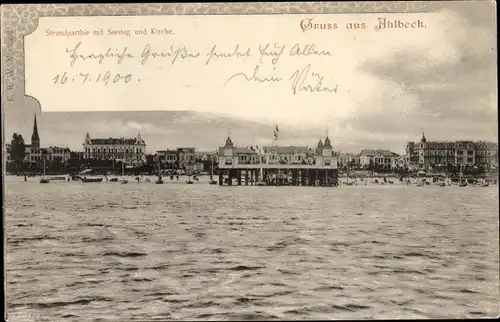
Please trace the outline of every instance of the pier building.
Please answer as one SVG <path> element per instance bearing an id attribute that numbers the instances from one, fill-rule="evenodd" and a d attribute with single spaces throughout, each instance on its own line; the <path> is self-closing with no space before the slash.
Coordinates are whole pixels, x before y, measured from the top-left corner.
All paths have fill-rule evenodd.
<path id="1" fill-rule="evenodd" d="M 253 185 L 257 184 L 274 185 L 329 186 L 336 186 L 338 182 L 338 157 L 334 152 L 328 137 L 325 139 L 325 143 L 320 142 L 315 150 L 305 147 L 285 146 L 276 146 L 260 148 L 242 148 L 236 147 L 228 135 L 224 146 L 219 148 L 219 160 L 218 164 L 219 170 L 219 185 L 232 185 L 235 178 L 238 185 Z"/>

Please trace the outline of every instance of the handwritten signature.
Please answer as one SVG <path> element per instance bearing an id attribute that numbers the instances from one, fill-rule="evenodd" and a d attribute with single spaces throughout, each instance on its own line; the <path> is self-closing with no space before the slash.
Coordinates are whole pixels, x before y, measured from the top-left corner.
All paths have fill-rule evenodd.
<path id="1" fill-rule="evenodd" d="M 311 72 L 311 64 L 307 64 L 302 70 L 296 70 L 290 78 L 292 81 L 292 86 L 291 88 L 294 95 L 298 92 L 324 92 L 337 93 L 338 89 L 338 85 L 334 88 L 330 88 L 323 85 L 323 81 L 324 77 L 318 73 L 314 72 Z"/>
<path id="2" fill-rule="evenodd" d="M 282 81 L 282 78 L 276 76 L 272 76 L 266 77 L 259 76 L 260 65 L 256 65 L 254 69 L 253 74 L 250 76 L 242 72 L 237 73 L 233 75 L 227 79 L 224 85 L 225 86 L 236 77 L 242 77 L 248 82 L 252 81 L 260 83 L 273 82 L 278 82 Z"/>
<path id="3" fill-rule="evenodd" d="M 322 92 L 337 93 L 338 89 L 338 85 L 334 88 L 330 88 L 324 85 L 323 86 L 324 76 L 315 72 L 311 72 L 311 64 L 307 64 L 304 68 L 296 70 L 289 79 L 292 80 L 291 91 L 295 95 L 299 92 L 309 92 L 313 93 Z M 239 77 L 248 82 L 259 83 L 277 83 L 283 80 L 280 76 L 270 76 L 264 77 L 259 74 L 260 69 L 260 65 L 256 65 L 251 75 L 241 72 L 234 74 L 228 78 L 224 84 L 225 86 L 234 79 Z"/>

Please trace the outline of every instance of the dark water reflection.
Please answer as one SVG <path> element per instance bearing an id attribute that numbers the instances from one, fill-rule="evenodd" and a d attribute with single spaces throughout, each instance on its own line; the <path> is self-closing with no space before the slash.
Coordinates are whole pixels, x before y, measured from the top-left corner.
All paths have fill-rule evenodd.
<path id="1" fill-rule="evenodd" d="M 101 184 L 57 183 L 42 186 L 38 183 L 10 182 L 6 186 L 7 292 L 9 320 L 149 319 L 200 319 L 209 320 L 409 318 L 453 318 L 494 316 L 498 315 L 499 269 L 498 188 L 461 188 L 372 186 L 332 188 L 272 187 L 220 187 L 207 185 Z"/>

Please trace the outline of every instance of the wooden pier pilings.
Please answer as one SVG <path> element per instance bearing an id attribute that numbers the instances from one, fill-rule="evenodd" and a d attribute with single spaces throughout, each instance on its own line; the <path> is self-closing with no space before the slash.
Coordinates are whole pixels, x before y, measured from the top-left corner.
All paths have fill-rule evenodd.
<path id="1" fill-rule="evenodd" d="M 276 168 L 245 168 L 241 164 L 238 168 L 220 169 L 218 182 L 220 186 L 224 185 L 233 186 L 235 179 L 237 185 L 255 185 L 286 186 L 311 186 L 330 187 L 338 185 L 338 174 L 337 169 L 325 168 L 312 168 L 302 167 L 288 168 L 284 167 Z"/>

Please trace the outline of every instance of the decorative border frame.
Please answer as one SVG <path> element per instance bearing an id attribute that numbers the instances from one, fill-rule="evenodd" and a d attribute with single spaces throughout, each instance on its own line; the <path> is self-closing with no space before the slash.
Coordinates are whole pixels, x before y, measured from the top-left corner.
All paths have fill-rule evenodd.
<path id="1" fill-rule="evenodd" d="M 5 121 L 11 118 L 17 118 L 19 123 L 30 123 L 32 115 L 41 111 L 41 106 L 36 98 L 25 95 L 24 37 L 36 30 L 40 17 L 81 16 L 139 16 L 162 15 L 241 15 L 264 14 L 337 14 L 360 13 L 411 13 L 432 12 L 451 7 L 470 4 L 469 1 L 378 1 L 363 2 L 282 2 L 238 3 L 177 3 L 161 4 L 157 3 L 149 4 L 14 4 L 1 6 L 1 70 L 2 76 L 1 83 L 2 143 L 2 151 L 4 151 L 5 139 Z M 5 247 L 6 243 L 4 230 L 4 256 L 6 252 Z M 495 1 L 476 1 L 490 4 Z M 2 169 L 5 174 L 5 163 L 2 163 Z M 2 179 L 2 191 L 6 188 Z M 4 293 L 6 290 L 6 284 L 4 279 Z M 4 278 L 7 271 L 4 266 Z M 6 313 L 7 309 L 5 301 L 4 308 Z M 7 61 L 7 56 L 12 57 Z M 5 216 L 3 222 L 5 228 Z"/>

